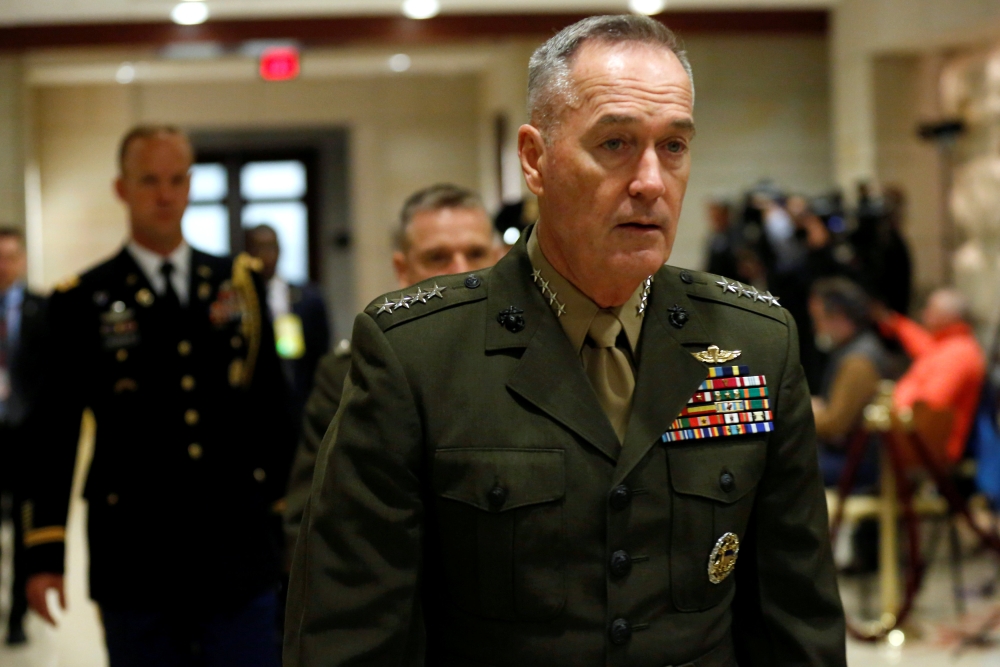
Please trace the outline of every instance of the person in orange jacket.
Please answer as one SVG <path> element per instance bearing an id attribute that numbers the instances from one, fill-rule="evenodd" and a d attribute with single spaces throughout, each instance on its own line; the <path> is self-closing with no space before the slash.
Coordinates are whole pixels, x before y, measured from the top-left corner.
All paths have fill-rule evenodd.
<path id="1" fill-rule="evenodd" d="M 876 308 L 874 315 L 884 336 L 898 339 L 913 363 L 896 384 L 894 402 L 897 408 L 910 407 L 919 402 L 925 402 L 932 410 L 951 410 L 954 418 L 943 458 L 953 464 L 962 458 L 971 429 L 986 371 L 986 358 L 968 321 L 968 303 L 964 295 L 953 289 L 943 288 L 932 292 L 921 315 L 923 326 L 904 316 L 882 306 Z"/>

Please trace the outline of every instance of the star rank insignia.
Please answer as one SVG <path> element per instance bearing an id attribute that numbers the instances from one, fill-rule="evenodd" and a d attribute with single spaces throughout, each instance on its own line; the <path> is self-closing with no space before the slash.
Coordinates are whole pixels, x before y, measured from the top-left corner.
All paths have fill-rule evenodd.
<path id="1" fill-rule="evenodd" d="M 737 295 L 738 298 L 747 298 L 755 302 L 763 302 L 772 307 L 780 307 L 779 298 L 772 295 L 769 291 L 763 294 L 753 287 L 747 287 L 736 281 L 731 282 L 722 276 L 715 284 L 719 286 L 724 293 L 729 292 Z"/>
<path id="2" fill-rule="evenodd" d="M 409 309 L 411 304 L 414 299 L 412 296 L 401 294 L 398 301 L 396 301 L 393 307 L 393 313 L 397 310 L 402 307 Z"/>
<path id="3" fill-rule="evenodd" d="M 376 316 L 386 313 L 392 313 L 401 308 L 409 309 L 413 304 L 418 303 L 425 304 L 433 298 L 439 298 L 443 299 L 443 292 L 449 288 L 441 287 L 436 282 L 430 290 L 425 290 L 421 287 L 418 287 L 416 293 L 411 295 L 404 294 L 400 294 L 397 300 L 394 301 L 385 296 L 383 304 L 377 304 L 379 307 L 376 312 Z"/>

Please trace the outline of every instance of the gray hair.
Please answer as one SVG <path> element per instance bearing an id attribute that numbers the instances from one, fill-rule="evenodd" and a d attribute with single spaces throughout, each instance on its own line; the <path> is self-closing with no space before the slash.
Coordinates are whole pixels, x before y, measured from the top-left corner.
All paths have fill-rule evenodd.
<path id="1" fill-rule="evenodd" d="M 556 102 L 560 97 L 570 104 L 575 102 L 570 75 L 574 57 L 585 41 L 594 40 L 609 44 L 633 42 L 662 46 L 672 52 L 678 59 L 691 80 L 692 94 L 694 89 L 692 68 L 681 40 L 663 24 L 646 16 L 625 14 L 621 15 L 596 16 L 584 19 L 562 30 L 539 47 L 533 54 L 529 62 L 528 93 L 528 113 L 532 123 L 544 133 L 557 121 Z"/>
<path id="2" fill-rule="evenodd" d="M 871 326 L 870 309 L 870 298 L 863 288 L 848 278 L 838 276 L 825 278 L 816 281 L 811 288 L 811 295 L 819 299 L 827 313 L 839 313 L 852 322 L 857 329 L 861 330 Z"/>
<path id="3" fill-rule="evenodd" d="M 928 298 L 928 302 L 933 300 L 938 309 L 955 321 L 961 321 L 970 322 L 972 319 L 972 314 L 971 305 L 966 295 L 954 288 L 939 288 L 932 292 Z"/>
<path id="4" fill-rule="evenodd" d="M 474 209 L 483 211 L 485 217 L 489 221 L 489 216 L 479 195 L 468 189 L 456 185 L 445 183 L 439 183 L 420 190 L 411 195 L 404 204 L 400 216 L 400 223 L 395 235 L 395 244 L 398 249 L 405 252 L 409 249 L 410 241 L 407 233 L 409 225 L 418 213 L 446 209 Z"/>

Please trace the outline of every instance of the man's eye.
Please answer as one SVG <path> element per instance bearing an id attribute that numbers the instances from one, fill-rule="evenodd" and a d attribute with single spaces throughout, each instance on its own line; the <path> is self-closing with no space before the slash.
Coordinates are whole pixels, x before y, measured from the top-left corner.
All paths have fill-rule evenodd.
<path id="1" fill-rule="evenodd" d="M 675 140 L 667 142 L 666 147 L 667 151 L 676 154 L 684 152 L 686 149 L 686 145 L 684 142 Z"/>
<path id="2" fill-rule="evenodd" d="M 621 139 L 611 139 L 604 142 L 603 146 L 607 149 L 612 151 L 616 151 L 620 150 L 625 147 L 625 142 Z"/>

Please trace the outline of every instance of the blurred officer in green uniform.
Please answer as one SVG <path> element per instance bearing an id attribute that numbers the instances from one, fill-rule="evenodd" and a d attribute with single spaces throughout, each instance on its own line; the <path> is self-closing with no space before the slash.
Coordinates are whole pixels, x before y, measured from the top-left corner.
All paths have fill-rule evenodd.
<path id="1" fill-rule="evenodd" d="M 436 184 L 412 194 L 404 203 L 395 240 L 396 247 L 392 259 L 397 280 L 401 289 L 436 276 L 484 269 L 495 264 L 499 253 L 498 239 L 481 199 L 472 191 L 450 184 Z M 286 536 L 290 546 L 294 546 L 308 499 L 319 446 L 340 404 L 344 382 L 350 366 L 351 341 L 344 339 L 321 360 L 315 376 L 315 385 L 306 405 L 301 437 L 292 468 L 284 517 Z"/>
<path id="2" fill-rule="evenodd" d="M 285 650 L 286 666 L 341 665 L 715 667 L 845 665 L 845 626 L 833 567 L 808 389 L 798 357 L 796 326 L 774 296 L 723 278 L 664 266 L 672 248 L 689 171 L 694 127 L 691 71 L 673 33 L 645 16 L 587 18 L 559 33 L 535 52 L 528 72 L 531 123 L 519 129 L 520 160 L 529 189 L 538 197 L 540 220 L 493 269 L 429 280 L 375 301 L 356 319 L 350 372 L 340 409 L 321 446 L 306 520 L 293 565 Z"/>
<path id="3" fill-rule="evenodd" d="M 275 639 L 279 561 L 271 522 L 273 504 L 282 496 L 294 447 L 294 431 L 263 288 L 252 257 L 216 257 L 194 250 L 183 240 L 181 220 L 187 206 L 193 150 L 185 134 L 172 126 L 139 126 L 121 141 L 116 193 L 128 209 L 130 239 L 114 257 L 58 286 L 47 310 L 51 341 L 38 406 L 27 428 L 35 458 L 22 511 L 28 571 L 27 596 L 32 609 L 53 623 L 45 598 L 47 590 L 56 589 L 65 607 L 63 579 L 67 514 L 83 411 L 89 408 L 97 422 L 94 454 L 83 493 L 88 503 L 90 594 L 100 607 L 111 667 L 205 665 L 278 666 L 279 657 Z"/>

